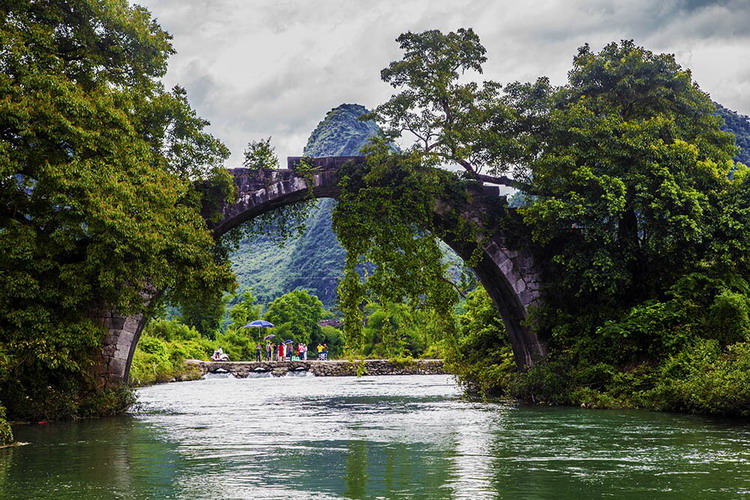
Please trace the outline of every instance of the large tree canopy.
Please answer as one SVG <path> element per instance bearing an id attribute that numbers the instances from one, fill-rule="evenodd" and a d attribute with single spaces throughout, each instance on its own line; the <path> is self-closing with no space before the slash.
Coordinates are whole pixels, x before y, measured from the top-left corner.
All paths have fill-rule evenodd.
<path id="1" fill-rule="evenodd" d="M 739 274 L 746 240 L 735 231 L 744 225 L 744 169 L 732 161 L 737 152 L 732 135 L 722 131 L 713 103 L 671 55 L 653 53 L 629 41 L 609 44 L 597 53 L 586 46 L 579 49 L 565 85 L 553 87 L 545 77 L 531 83 L 472 82 L 463 73 L 481 71 L 486 53 L 474 31 L 461 29 L 454 33 L 429 32 L 403 34 L 397 39 L 404 54 L 382 71 L 382 79 L 400 91 L 372 112 L 391 140 L 408 134 L 415 142 L 403 153 L 393 153 L 365 176 L 355 188 L 378 210 L 350 209 L 352 177 L 344 177 L 342 204 L 336 226 L 349 252 L 362 254 L 375 237 L 360 229 L 359 233 L 348 226 L 375 227 L 395 243 L 390 251 L 377 250 L 367 255 L 389 281 L 382 293 L 403 295 L 423 266 L 424 258 L 411 248 L 431 227 L 424 216 L 415 224 L 413 209 L 403 221 L 391 220 L 381 229 L 386 210 L 376 204 L 405 198 L 418 199 L 430 208 L 442 194 L 425 190 L 433 177 L 425 167 L 454 163 L 464 168 L 466 178 L 518 187 L 527 203 L 520 211 L 530 234 L 517 241 L 533 242 L 544 269 L 547 320 L 535 323 L 554 330 L 570 318 L 586 318 L 588 333 L 604 320 L 618 318 L 637 303 L 664 298 L 676 281 L 688 273 L 721 263 Z M 409 184 L 400 181 L 386 189 L 377 184 L 405 167 L 420 179 Z M 345 298 L 365 293 L 357 280 L 343 280 Z M 570 329 L 585 335 L 580 326 Z"/>
<path id="2" fill-rule="evenodd" d="M 405 54 L 400 61 L 393 62 L 381 72 L 382 79 L 401 91 L 365 117 L 377 119 L 388 139 L 396 139 L 406 132 L 415 141 L 408 151 L 419 153 L 423 162 L 434 164 L 445 162 L 454 163 L 461 166 L 470 178 L 507 185 L 517 185 L 514 180 L 504 175 L 510 170 L 521 152 L 517 149 L 518 143 L 513 140 L 517 132 L 514 128 L 518 122 L 513 119 L 513 110 L 499 99 L 500 86 L 494 82 L 475 83 L 462 81 L 461 77 L 466 71 L 482 72 L 482 64 L 486 61 L 485 50 L 472 29 L 460 29 L 454 33 L 444 34 L 436 29 L 420 33 L 406 33 L 396 38 Z"/>
<path id="3" fill-rule="evenodd" d="M 91 0 L 51 1 L 9 0 L 0 9 L 0 185 L 0 384 L 14 411 L 22 411 L 16 403 L 28 395 L 36 405 L 50 392 L 74 390 L 100 341 L 101 331 L 87 319 L 88 310 L 101 304 L 130 312 L 145 308 L 143 289 L 167 290 L 175 298 L 195 293 L 216 293 L 233 282 L 229 266 L 213 254 L 214 241 L 200 212 L 205 192 L 224 198 L 232 192 L 228 174 L 221 166 L 229 151 L 203 130 L 207 123 L 196 116 L 180 87 L 167 92 L 158 79 L 165 73 L 167 57 L 173 52 L 168 36 L 143 8 L 130 6 L 126 0 Z M 62 411 L 53 394 L 44 410 L 25 405 L 27 413 Z"/>
<path id="4" fill-rule="evenodd" d="M 567 85 L 551 93 L 544 131 L 544 143 L 537 157 L 529 165 L 533 202 L 523 211 L 537 241 L 546 246 L 548 254 L 559 267 L 564 296 L 571 292 L 583 302 L 608 298 L 625 305 L 656 297 L 705 256 L 706 245 L 710 242 L 720 206 L 719 199 L 733 182 L 727 176 L 734 166 L 732 158 L 736 152 L 732 135 L 722 132 L 711 101 L 691 79 L 689 72 L 679 67 L 671 55 L 656 55 L 628 41 L 609 44 L 596 54 L 584 45 L 576 55 Z"/>

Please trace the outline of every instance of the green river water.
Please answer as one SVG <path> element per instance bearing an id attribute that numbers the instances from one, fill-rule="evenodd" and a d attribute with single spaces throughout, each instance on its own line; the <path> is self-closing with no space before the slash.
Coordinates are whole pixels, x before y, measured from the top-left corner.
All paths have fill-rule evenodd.
<path id="1" fill-rule="evenodd" d="M 742 421 L 636 411 L 598 411 L 578 409 L 526 407 L 508 403 L 466 401 L 450 376 L 392 376 L 353 378 L 294 377 L 237 379 L 221 378 L 154 386 L 138 390 L 140 406 L 130 417 L 14 427 L 15 436 L 28 445 L 0 450 L 0 499 L 217 498 L 736 498 L 750 495 L 750 424 Z"/>

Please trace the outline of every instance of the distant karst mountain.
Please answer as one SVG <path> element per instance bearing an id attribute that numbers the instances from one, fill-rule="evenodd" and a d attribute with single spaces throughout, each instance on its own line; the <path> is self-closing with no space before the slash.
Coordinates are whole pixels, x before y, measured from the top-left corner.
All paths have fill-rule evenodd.
<path id="1" fill-rule="evenodd" d="M 750 117 L 742 115 L 719 104 L 715 103 L 718 115 L 724 119 L 725 123 L 722 130 L 734 133 L 736 137 L 736 143 L 741 149 L 740 153 L 735 158 L 735 160 L 750 166 Z"/>
<path id="2" fill-rule="evenodd" d="M 318 296 L 327 308 L 334 307 L 337 295 L 336 290 L 344 265 L 345 251 L 339 244 L 331 226 L 331 215 L 336 202 L 331 199 L 320 199 L 305 222 L 306 228 L 301 236 L 287 240 L 282 248 L 268 238 L 258 237 L 242 241 L 239 248 L 232 256 L 233 268 L 237 275 L 241 290 L 249 289 L 260 302 L 267 303 L 279 296 L 298 288 L 304 288 Z M 343 104 L 329 111 L 311 134 L 303 153 L 307 156 L 351 156 L 359 154 L 370 138 L 380 133 L 377 125 L 371 121 L 359 121 L 358 117 L 368 112 L 365 107 L 357 104 Z"/>

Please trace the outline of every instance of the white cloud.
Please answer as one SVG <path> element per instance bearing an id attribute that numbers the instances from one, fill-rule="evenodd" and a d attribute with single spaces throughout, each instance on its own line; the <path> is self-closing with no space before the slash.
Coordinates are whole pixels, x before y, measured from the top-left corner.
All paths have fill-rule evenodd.
<path id="1" fill-rule="evenodd" d="M 228 166 L 238 166 L 246 142 L 271 135 L 283 163 L 285 156 L 300 154 L 308 135 L 329 109 L 347 101 L 371 107 L 387 99 L 392 90 L 378 78 L 380 70 L 400 55 L 395 39 L 401 32 L 431 29 L 454 30 L 460 27 L 474 27 L 489 52 L 484 78 L 504 82 L 516 80 L 527 81 L 546 74 L 556 83 L 563 83 L 577 48 L 588 41 L 595 50 L 611 41 L 631 38 L 652 51 L 674 53 L 679 63 L 690 68 L 696 81 L 717 101 L 744 114 L 750 114 L 750 3 L 745 0 L 708 1 L 700 0 L 540 0 L 534 1 L 446 0 L 139 0 L 174 37 L 173 43 L 178 52 L 171 60 L 166 84 L 182 84 L 198 114 L 212 122 L 210 131 L 228 145 L 233 154 Z"/>

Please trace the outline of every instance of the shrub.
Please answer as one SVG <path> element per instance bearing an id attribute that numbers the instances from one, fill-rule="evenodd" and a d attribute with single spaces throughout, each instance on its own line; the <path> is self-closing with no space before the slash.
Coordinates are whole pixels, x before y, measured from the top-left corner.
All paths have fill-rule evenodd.
<path id="1" fill-rule="evenodd" d="M 4 407 L 0 405 L 0 446 L 9 444 L 13 442 L 13 437 L 11 428 L 9 424 L 6 419 L 6 411 Z"/>
<path id="2" fill-rule="evenodd" d="M 198 372 L 184 364 L 186 359 L 207 359 L 214 350 L 214 342 L 200 335 L 199 331 L 173 320 L 154 320 L 147 325 L 137 345 L 130 372 L 130 380 L 132 385 L 140 386 L 160 382 L 166 382 L 178 378 L 192 378 L 198 376 Z"/>
<path id="3" fill-rule="evenodd" d="M 649 402 L 658 409 L 723 415 L 744 416 L 750 415 L 750 344 L 745 342 L 733 344 L 724 349 L 716 339 L 708 339 L 699 341 L 670 359 L 663 365 L 658 383 L 647 395 Z"/>

